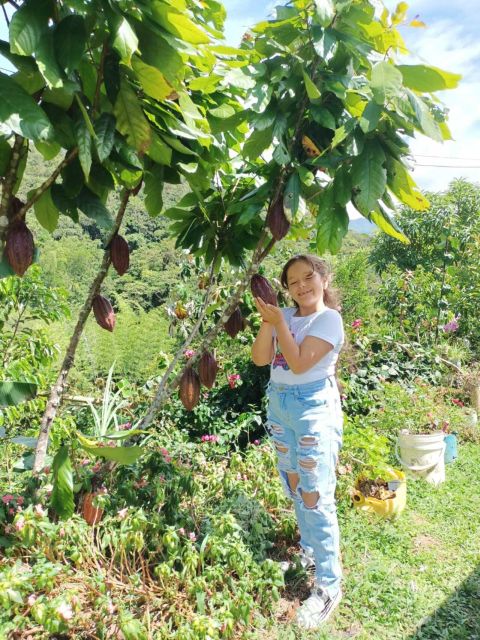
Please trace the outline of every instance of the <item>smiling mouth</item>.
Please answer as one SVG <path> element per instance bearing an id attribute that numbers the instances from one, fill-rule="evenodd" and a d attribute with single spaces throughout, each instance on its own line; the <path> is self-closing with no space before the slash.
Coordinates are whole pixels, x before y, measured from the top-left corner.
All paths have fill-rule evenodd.
<path id="1" fill-rule="evenodd" d="M 302 297 L 311 293 L 313 292 L 311 291 L 307 291 L 298 295 L 300 296 L 298 297 Z"/>

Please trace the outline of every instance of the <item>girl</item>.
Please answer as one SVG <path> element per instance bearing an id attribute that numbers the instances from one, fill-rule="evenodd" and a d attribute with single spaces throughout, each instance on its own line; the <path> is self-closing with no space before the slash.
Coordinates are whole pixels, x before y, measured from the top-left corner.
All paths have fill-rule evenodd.
<path id="1" fill-rule="evenodd" d="M 325 261 L 313 255 L 296 255 L 287 262 L 281 274 L 281 283 L 293 299 L 294 307 L 281 309 L 256 298 L 254 303 L 262 317 L 262 325 L 252 347 L 252 361 L 259 366 L 271 364 L 271 375 L 268 390 L 268 429 L 277 452 L 280 475 L 287 496 L 293 499 L 300 532 L 301 560 L 305 567 L 315 567 L 315 583 L 311 595 L 302 605 L 297 613 L 297 623 L 304 628 L 315 628 L 326 621 L 341 599 L 341 570 L 339 548 L 339 534 L 334 493 L 336 482 L 335 468 L 341 443 L 343 421 L 335 375 L 335 367 L 344 339 L 343 325 L 334 294 L 329 287 L 331 276 Z"/>

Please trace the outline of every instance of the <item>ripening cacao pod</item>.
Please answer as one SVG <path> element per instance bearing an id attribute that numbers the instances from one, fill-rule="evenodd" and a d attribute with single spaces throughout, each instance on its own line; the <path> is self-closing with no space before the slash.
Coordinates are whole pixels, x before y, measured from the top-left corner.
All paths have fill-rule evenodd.
<path id="1" fill-rule="evenodd" d="M 285 214 L 282 194 L 271 205 L 269 208 L 266 219 L 267 226 L 268 226 L 274 239 L 278 241 L 285 237 L 289 230 L 290 224 Z"/>
<path id="2" fill-rule="evenodd" d="M 243 326 L 242 321 L 243 320 L 240 309 L 237 307 L 230 317 L 224 325 L 225 330 L 230 337 L 234 338 L 240 330 L 241 331 Z"/>
<path id="3" fill-rule="evenodd" d="M 180 380 L 179 389 L 179 396 L 185 408 L 190 412 L 198 402 L 200 395 L 200 380 L 198 374 L 189 366 L 184 372 Z"/>
<path id="4" fill-rule="evenodd" d="M 116 320 L 113 308 L 109 300 L 100 295 L 96 295 L 93 300 L 92 307 L 97 323 L 103 328 L 111 332 L 114 330 Z"/>
<path id="5" fill-rule="evenodd" d="M 33 235 L 23 221 L 19 221 L 12 224 L 7 231 L 5 247 L 5 253 L 8 261 L 14 272 L 19 276 L 23 276 L 26 271 L 33 261 L 34 255 L 34 246 Z"/>
<path id="6" fill-rule="evenodd" d="M 129 247 L 127 242 L 122 236 L 115 234 L 110 245 L 110 252 L 112 264 L 119 275 L 122 276 L 128 270 L 129 264 Z"/>
<path id="7" fill-rule="evenodd" d="M 266 278 L 258 274 L 252 276 L 250 285 L 253 296 L 261 298 L 265 303 L 277 306 L 277 296 L 275 292 Z"/>
<path id="8" fill-rule="evenodd" d="M 212 388 L 217 374 L 218 366 L 215 358 L 212 353 L 208 352 L 204 352 L 200 359 L 198 368 L 200 381 L 204 386 L 210 389 Z"/>
<path id="9" fill-rule="evenodd" d="M 177 302 L 174 312 L 177 318 L 181 320 L 185 319 L 188 315 L 188 312 L 184 305 L 180 302 Z"/>

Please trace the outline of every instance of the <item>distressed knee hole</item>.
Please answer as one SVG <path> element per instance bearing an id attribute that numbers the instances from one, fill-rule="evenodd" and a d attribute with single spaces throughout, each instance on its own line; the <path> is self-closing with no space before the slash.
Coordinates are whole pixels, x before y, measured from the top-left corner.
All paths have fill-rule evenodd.
<path id="1" fill-rule="evenodd" d="M 302 499 L 306 508 L 309 509 L 314 509 L 317 507 L 320 500 L 320 495 L 318 491 L 313 492 L 302 492 Z"/>
<path id="2" fill-rule="evenodd" d="M 316 437 L 314 436 L 303 436 L 300 440 L 300 444 L 301 446 L 305 446 L 307 447 L 316 445 L 318 441 Z"/>
<path id="3" fill-rule="evenodd" d="M 301 468 L 307 470 L 311 470 L 315 469 L 317 465 L 316 461 L 312 458 L 307 458 L 300 460 L 299 464 Z"/>
<path id="4" fill-rule="evenodd" d="M 283 429 L 281 426 L 272 424 L 271 427 L 272 432 L 278 434 L 283 434 Z"/>

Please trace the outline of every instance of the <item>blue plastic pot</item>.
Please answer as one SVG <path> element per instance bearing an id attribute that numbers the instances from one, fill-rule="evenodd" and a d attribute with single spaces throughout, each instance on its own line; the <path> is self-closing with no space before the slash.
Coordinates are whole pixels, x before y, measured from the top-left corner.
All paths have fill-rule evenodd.
<path id="1" fill-rule="evenodd" d="M 450 463 L 454 461 L 458 456 L 458 443 L 456 433 L 448 434 L 444 437 L 445 442 L 445 463 Z"/>

